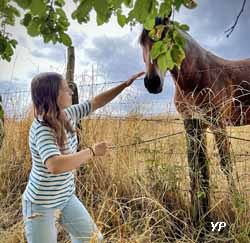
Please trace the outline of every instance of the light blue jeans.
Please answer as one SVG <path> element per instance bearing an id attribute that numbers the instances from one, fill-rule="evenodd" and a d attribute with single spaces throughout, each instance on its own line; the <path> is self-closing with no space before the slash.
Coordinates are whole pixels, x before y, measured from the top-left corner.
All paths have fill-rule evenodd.
<path id="1" fill-rule="evenodd" d="M 91 242 L 102 243 L 103 237 L 93 220 L 84 206 L 74 194 L 67 202 L 57 207 L 50 208 L 46 208 L 40 205 L 34 204 L 27 200 L 23 199 L 23 214 L 25 229 L 26 236 L 28 243 L 57 243 L 57 235 L 56 222 L 62 225 L 70 234 L 71 239 L 73 243 L 88 243 L 92 240 Z"/>

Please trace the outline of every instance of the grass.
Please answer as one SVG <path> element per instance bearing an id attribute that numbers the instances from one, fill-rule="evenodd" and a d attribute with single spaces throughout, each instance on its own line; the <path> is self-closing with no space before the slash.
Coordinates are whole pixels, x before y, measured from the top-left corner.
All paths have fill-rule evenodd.
<path id="1" fill-rule="evenodd" d="M 82 200 L 104 235 L 105 242 L 112 243 L 159 243 L 168 242 L 189 243 L 198 242 L 196 235 L 200 233 L 191 226 L 188 166 L 186 152 L 185 134 L 183 134 L 138 145 L 121 147 L 123 145 L 138 143 L 148 139 L 178 132 L 183 130 L 182 122 L 175 115 L 153 117 L 147 120 L 132 114 L 124 119 L 98 118 L 82 120 L 81 148 L 102 140 L 107 140 L 116 146 L 103 157 L 93 159 L 78 170 L 76 182 L 77 186 L 77 194 Z M 250 242 L 250 166 L 247 155 L 250 154 L 248 143 L 236 140 L 231 140 L 231 149 L 234 155 L 234 174 L 241 197 L 231 198 L 229 192 L 226 180 L 219 168 L 219 159 L 212 135 L 208 133 L 208 152 L 210 160 L 210 171 L 211 199 L 212 203 L 211 214 L 214 221 L 223 221 L 227 222 L 227 228 L 221 232 L 207 232 L 205 242 L 228 242 L 245 243 Z M 5 121 L 5 129 L 6 133 L 4 143 L 0 153 L 0 204 L 0 236 L 1 242 L 8 243 L 25 242 L 21 210 L 21 196 L 25 188 L 31 166 L 31 159 L 28 144 L 28 132 L 32 119 L 28 118 L 22 121 L 10 120 Z M 228 131 L 230 135 L 249 139 L 249 126 L 237 128 L 229 128 Z M 60 227 L 58 241 L 62 243 L 70 242 L 67 234 Z"/>

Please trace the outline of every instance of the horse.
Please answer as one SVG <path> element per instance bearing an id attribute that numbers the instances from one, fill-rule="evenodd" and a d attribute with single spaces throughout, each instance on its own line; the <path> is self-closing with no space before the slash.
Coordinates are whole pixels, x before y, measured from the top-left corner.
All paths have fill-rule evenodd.
<path id="1" fill-rule="evenodd" d="M 186 41 L 184 49 L 185 57 L 181 64 L 180 68 L 174 67 L 170 72 L 175 85 L 175 90 L 174 101 L 176 109 L 183 118 L 188 150 L 188 158 L 191 193 L 191 202 L 193 206 L 193 223 L 197 225 L 199 221 L 207 216 L 210 207 L 209 184 L 209 165 L 206 146 L 206 132 L 209 127 L 214 135 L 220 158 L 220 166 L 226 177 L 229 185 L 230 192 L 237 191 L 233 177 L 233 170 L 232 161 L 230 153 L 230 144 L 227 136 L 226 127 L 231 125 L 234 126 L 250 125 L 250 59 L 232 61 L 224 59 L 208 51 L 199 45 L 186 31 L 178 30 L 180 34 L 184 37 Z M 150 57 L 150 51 L 154 42 L 149 36 L 149 31 L 143 29 L 139 39 L 140 44 L 142 48 L 143 58 L 146 68 L 146 72 L 144 80 L 144 85 L 148 92 L 156 94 L 161 92 L 163 87 L 165 74 L 160 71 L 155 60 L 152 61 Z M 156 24 L 164 24 L 165 28 L 162 34 L 161 39 L 167 34 L 168 27 L 171 22 L 169 18 L 162 18 L 156 17 Z"/>

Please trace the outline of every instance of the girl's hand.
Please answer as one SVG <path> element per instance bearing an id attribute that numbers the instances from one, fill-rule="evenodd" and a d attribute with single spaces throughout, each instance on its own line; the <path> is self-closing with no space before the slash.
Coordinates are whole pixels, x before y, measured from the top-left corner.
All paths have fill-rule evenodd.
<path id="1" fill-rule="evenodd" d="M 145 73 L 146 72 L 142 71 L 138 73 L 132 76 L 132 77 L 125 81 L 125 83 L 127 87 L 131 85 L 135 79 L 136 79 L 141 76 L 145 74 Z"/>
<path id="2" fill-rule="evenodd" d="M 101 142 L 99 143 L 98 143 L 94 145 L 93 145 L 92 149 L 93 148 L 95 155 L 96 156 L 101 156 L 105 155 L 105 154 L 107 150 L 107 142 Z"/>

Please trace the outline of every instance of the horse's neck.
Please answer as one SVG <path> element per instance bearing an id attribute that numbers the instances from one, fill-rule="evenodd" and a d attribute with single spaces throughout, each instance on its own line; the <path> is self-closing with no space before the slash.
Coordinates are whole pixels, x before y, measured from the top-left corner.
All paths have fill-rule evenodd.
<path id="1" fill-rule="evenodd" d="M 194 86 L 199 84 L 199 71 L 204 70 L 206 70 L 212 67 L 211 65 L 220 65 L 219 63 L 224 59 L 222 59 L 214 55 L 203 48 L 188 34 L 185 32 L 180 30 L 181 35 L 182 34 L 186 41 L 185 47 L 184 49 L 186 57 L 183 61 L 180 69 L 175 68 L 171 70 L 170 71 L 175 81 L 175 83 L 180 85 L 180 87 L 188 87 L 190 86 L 184 83 L 186 82 L 192 82 Z"/>
<path id="2" fill-rule="evenodd" d="M 179 31 L 184 38 L 185 38 L 186 42 L 185 46 L 184 50 L 185 49 L 186 56 L 187 58 L 190 54 L 191 55 L 195 54 L 195 50 L 197 53 L 197 54 L 201 52 L 202 53 L 204 52 L 205 55 L 206 51 L 206 50 L 201 47 L 187 32 L 180 30 Z M 193 51 L 194 53 L 192 53 Z"/>

